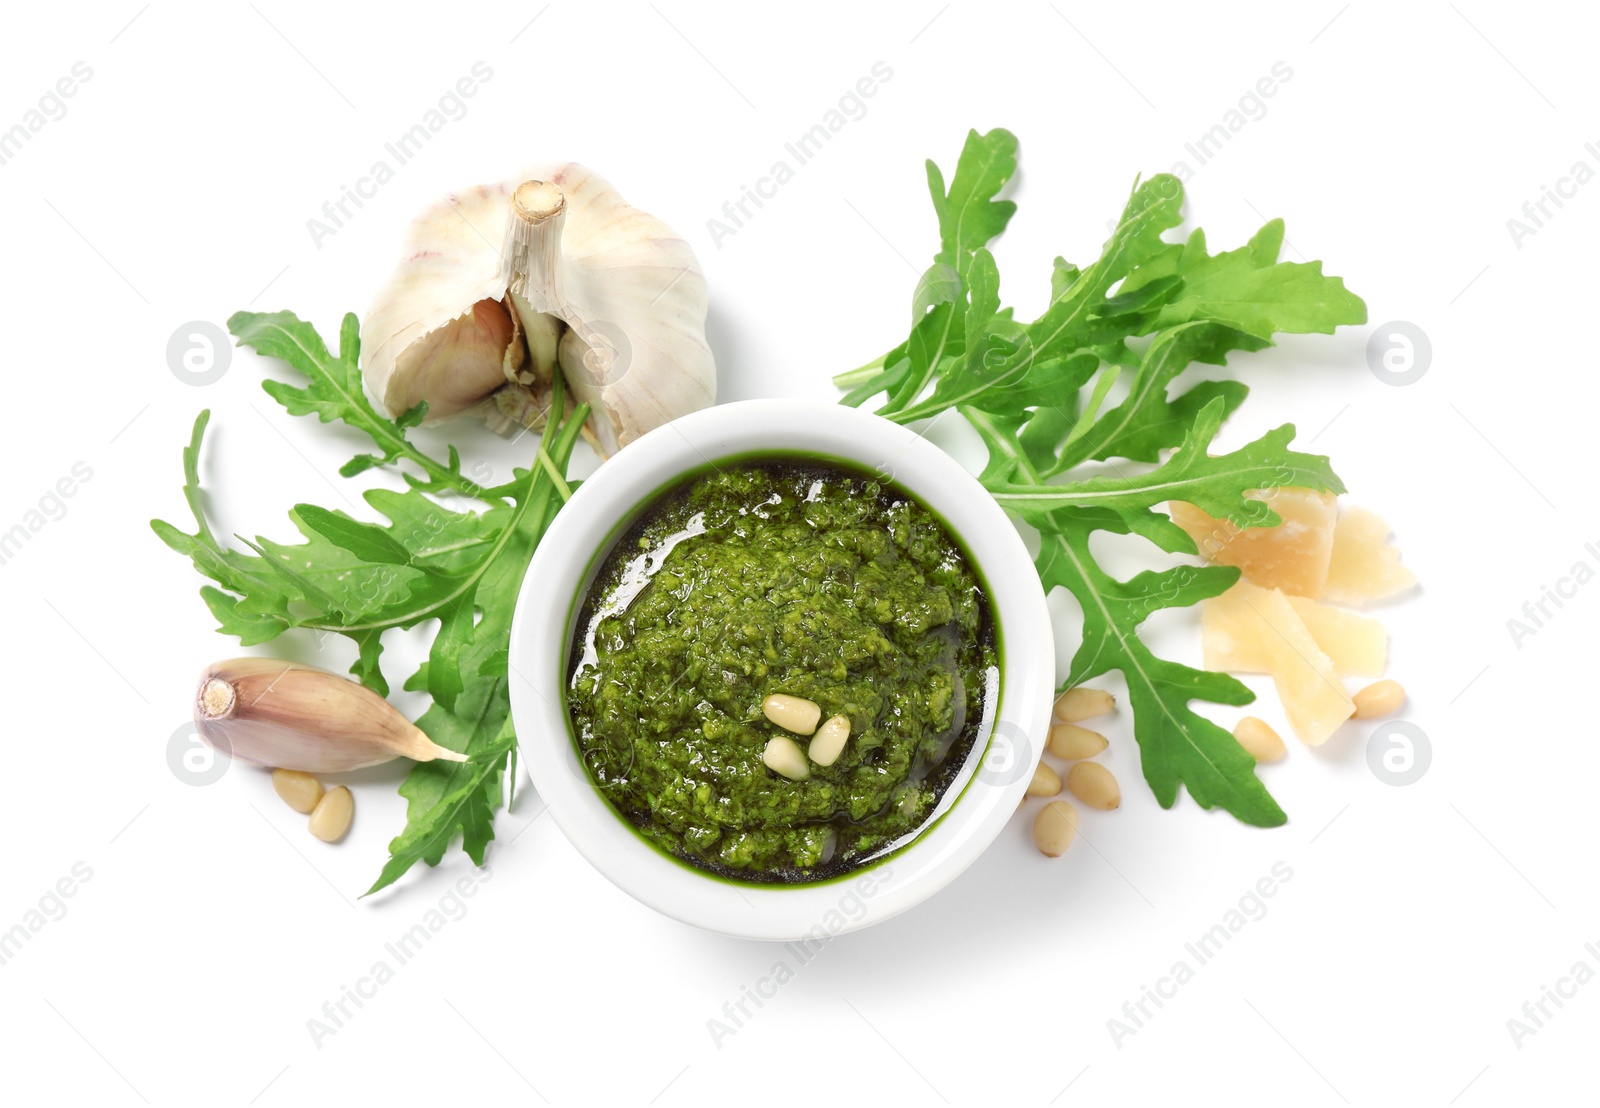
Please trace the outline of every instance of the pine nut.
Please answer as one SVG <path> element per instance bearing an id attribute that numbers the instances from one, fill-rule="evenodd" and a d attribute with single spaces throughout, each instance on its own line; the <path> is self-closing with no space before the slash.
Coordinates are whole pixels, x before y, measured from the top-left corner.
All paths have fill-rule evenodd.
<path id="1" fill-rule="evenodd" d="M 1406 700 L 1405 690 L 1398 682 L 1391 680 L 1382 680 L 1367 686 L 1351 697 L 1355 707 L 1353 718 L 1360 719 L 1376 718 L 1393 714 L 1403 706 Z"/>
<path id="2" fill-rule="evenodd" d="M 847 716 L 837 715 L 828 719 L 816 733 L 809 744 L 808 753 L 811 761 L 823 767 L 829 767 L 838 759 L 850 735 L 851 724 Z"/>
<path id="3" fill-rule="evenodd" d="M 308 825 L 311 834 L 322 841 L 331 843 L 339 841 L 349 829 L 353 816 L 353 797 L 349 789 L 343 786 L 338 786 L 326 792 L 311 813 Z"/>
<path id="4" fill-rule="evenodd" d="M 1068 790 L 1081 801 L 1091 807 L 1103 810 L 1111 810 L 1120 806 L 1120 789 L 1115 778 L 1105 766 L 1095 762 L 1078 762 L 1069 771 L 1066 781 Z"/>
<path id="5" fill-rule="evenodd" d="M 811 735 L 817 729 L 821 716 L 821 707 L 811 700 L 784 694 L 772 694 L 765 697 L 762 703 L 762 710 L 767 719 L 777 726 L 798 735 Z"/>
<path id="6" fill-rule="evenodd" d="M 275 791 L 293 810 L 305 814 L 313 811 L 323 796 L 323 787 L 315 777 L 305 772 L 281 769 L 273 769 L 271 777 Z"/>
<path id="7" fill-rule="evenodd" d="M 1062 781 L 1060 775 L 1050 766 L 1041 762 L 1036 767 L 1029 785 L 1026 791 L 1026 796 L 1058 796 L 1062 789 Z"/>
<path id="8" fill-rule="evenodd" d="M 1093 757 L 1106 749 L 1107 741 L 1101 734 L 1068 723 L 1057 723 L 1051 727 L 1048 748 L 1051 754 L 1064 760 L 1074 761 Z"/>
<path id="9" fill-rule="evenodd" d="M 763 763 L 769 768 L 787 778 L 797 781 L 805 780 L 809 776 L 810 772 L 805 755 L 793 740 L 785 736 L 775 736 L 768 741 L 763 754 Z"/>
<path id="10" fill-rule="evenodd" d="M 1054 706 L 1054 721 L 1064 723 L 1074 723 L 1108 714 L 1115 708 L 1114 696 L 1104 690 L 1086 687 L 1075 687 L 1067 690 L 1058 697 Z"/>
<path id="11" fill-rule="evenodd" d="M 1059 857 L 1072 843 L 1076 834 L 1078 819 L 1077 809 L 1065 801 L 1053 801 L 1042 808 L 1035 819 L 1033 827 L 1034 840 L 1038 849 L 1048 857 Z"/>
<path id="12" fill-rule="evenodd" d="M 1239 720 L 1233 731 L 1233 737 L 1259 764 L 1280 761 L 1286 754 L 1285 744 L 1276 731 L 1264 721 L 1256 717 L 1248 716 Z"/>

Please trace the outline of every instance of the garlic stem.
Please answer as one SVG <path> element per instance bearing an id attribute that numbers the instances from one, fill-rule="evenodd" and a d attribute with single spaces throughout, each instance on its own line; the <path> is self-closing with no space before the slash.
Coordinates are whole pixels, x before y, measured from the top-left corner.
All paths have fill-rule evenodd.
<path id="1" fill-rule="evenodd" d="M 208 718 L 218 718 L 226 715 L 236 702 L 235 686 L 220 678 L 213 677 L 205 682 L 201 691 L 201 702 L 204 713 Z"/>
<path id="2" fill-rule="evenodd" d="M 565 198 L 558 186 L 545 181 L 525 181 L 515 190 L 512 197 L 512 212 L 507 224 L 504 258 L 506 284 L 522 315 L 524 302 L 535 313 L 555 312 L 563 315 L 557 280 L 561 266 L 560 246 L 566 211 Z M 535 328 L 524 313 L 523 325 L 531 331 Z"/>
<path id="3" fill-rule="evenodd" d="M 560 250 L 566 215 L 566 199 L 559 186 L 549 182 L 529 179 L 514 189 L 502 253 L 505 281 L 531 343 L 534 332 L 547 326 L 540 317 L 558 318 L 557 363 L 575 401 L 587 403 L 595 414 L 584 429 L 605 456 L 619 449 L 618 428 L 598 415 L 608 411 L 603 394 L 612 364 L 610 358 L 595 358 L 590 345 L 605 338 L 595 325 L 601 320 L 583 319 L 565 296 L 566 262 Z M 510 416 L 505 403 L 499 403 L 499 411 Z"/>

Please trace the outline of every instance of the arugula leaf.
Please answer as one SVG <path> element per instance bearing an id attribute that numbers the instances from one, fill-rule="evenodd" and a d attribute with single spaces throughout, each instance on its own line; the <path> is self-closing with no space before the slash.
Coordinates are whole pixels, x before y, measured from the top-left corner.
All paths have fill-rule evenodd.
<path id="1" fill-rule="evenodd" d="M 1198 553 L 1193 540 L 1165 514 L 1151 510 L 1173 499 L 1195 504 L 1219 519 L 1227 518 L 1242 528 L 1275 525 L 1281 519 L 1262 503 L 1244 498 L 1247 491 L 1297 485 L 1341 494 L 1345 488 L 1324 456 L 1303 454 L 1287 449 L 1295 428 L 1285 424 L 1233 453 L 1212 456 L 1206 452 L 1222 421 L 1225 403 L 1219 398 L 1210 402 L 1197 416 L 1183 444 L 1163 464 L 1148 472 L 1126 477 L 1097 477 L 1062 485 L 991 481 L 987 486 L 1001 505 L 1046 528 L 1062 510 L 1094 507 L 1115 514 L 1126 531 L 1142 535 L 1167 552 Z"/>
<path id="2" fill-rule="evenodd" d="M 930 159 L 926 164 L 929 190 L 940 222 L 941 246 L 931 267 L 921 276 L 912 296 L 913 339 L 865 368 L 869 375 L 852 383 L 872 390 L 852 392 L 846 403 L 857 403 L 878 391 L 888 391 L 895 402 L 905 404 L 924 390 L 946 356 L 959 357 L 965 351 L 982 349 L 971 344 L 972 335 L 997 309 L 998 276 L 991 256 L 981 247 L 1003 231 L 1015 209 L 1014 202 L 993 199 L 1015 173 L 1017 141 L 1011 133 L 998 128 L 986 134 L 970 131 L 948 193 L 939 167 Z M 964 301 L 971 294 L 972 310 L 969 314 Z"/>
<path id="3" fill-rule="evenodd" d="M 431 866 L 440 862 L 458 828 L 463 831 L 465 847 L 475 864 L 482 865 L 487 842 L 493 837 L 490 822 L 493 809 L 486 806 L 485 796 L 499 793 L 499 777 L 505 761 L 515 749 L 515 738 L 508 715 L 495 737 L 471 763 L 449 763 L 455 772 L 448 776 L 436 775 L 429 782 L 431 792 L 421 799 L 422 789 L 414 786 L 410 777 L 401 792 L 421 808 L 421 815 L 408 821 L 407 829 L 390 844 L 390 858 L 365 896 L 389 886 L 420 860 Z M 419 763 L 418 770 L 439 763 Z"/>
<path id="4" fill-rule="evenodd" d="M 934 260 L 953 269 L 965 280 L 974 252 L 1002 233 L 1017 207 L 1014 202 L 993 199 L 1016 171 L 1018 142 L 1013 134 L 1000 128 L 984 134 L 970 130 L 948 192 L 938 166 L 931 159 L 926 162 L 928 185 L 940 224 L 941 248 Z"/>
<path id="5" fill-rule="evenodd" d="M 1122 286 L 1124 295 L 1151 287 L 1151 283 L 1177 281 L 1178 295 L 1167 298 L 1144 324 L 1157 329 L 1197 319 L 1212 319 L 1267 341 L 1274 332 L 1332 333 L 1338 325 L 1365 323 L 1365 305 L 1346 290 L 1340 278 L 1323 276 L 1320 262 L 1294 263 L 1277 261 L 1284 237 L 1284 222 L 1278 218 L 1265 224 L 1245 247 L 1215 255 L 1207 254 L 1204 231 L 1196 229 L 1183 246 L 1170 246 L 1162 257 L 1131 274 Z"/>
<path id="6" fill-rule="evenodd" d="M 330 511 L 306 503 L 295 507 L 295 515 L 313 531 L 333 543 L 370 563 L 405 566 L 411 562 L 411 554 L 407 549 L 379 527 L 354 520 L 343 513 Z"/>
<path id="7" fill-rule="evenodd" d="M 1083 640 L 1071 663 L 1065 687 L 1119 669 L 1128 683 L 1145 777 L 1163 807 L 1175 803 L 1180 784 L 1204 807 L 1221 807 L 1248 824 L 1273 827 L 1287 818 L 1255 776 L 1255 762 L 1227 732 L 1191 709 L 1191 701 L 1246 704 L 1253 696 L 1239 681 L 1156 657 L 1137 635 L 1141 624 L 1157 609 L 1188 606 L 1225 590 L 1239 577 L 1236 568 L 1181 565 L 1119 581 L 1099 566 L 1090 549 L 1095 531 L 1139 535 L 1168 553 L 1196 553 L 1194 543 L 1159 507 L 1180 499 L 1244 527 L 1273 525 L 1279 518 L 1247 492 L 1289 485 L 1344 491 L 1327 458 L 1291 450 L 1294 428 L 1287 424 L 1226 455 L 1208 453 L 1221 424 L 1248 393 L 1237 380 L 1203 380 L 1174 395 L 1177 379 L 1193 364 L 1224 365 L 1230 352 L 1261 350 L 1280 332 L 1321 333 L 1365 321 L 1365 305 L 1317 263 L 1280 263 L 1283 222 L 1270 221 L 1240 249 L 1212 255 L 1200 230 L 1178 244 L 1163 237 L 1182 222 L 1183 189 L 1177 178 L 1162 173 L 1136 185 L 1099 258 L 1084 268 L 1056 258 L 1050 277 L 1050 302 L 1038 319 L 1019 324 L 999 297 L 999 275 L 987 245 L 1008 223 L 1015 205 L 992 200 L 1016 169 L 1016 141 L 1006 131 L 969 135 L 947 193 L 937 167 L 928 172 L 940 233 L 940 251 L 915 292 L 912 335 L 881 359 L 835 378 L 850 405 L 884 395 L 878 414 L 905 424 L 957 409 L 978 432 L 990 454 L 979 478 L 1000 503 L 1039 531 L 1038 569 L 1045 587 L 1070 591 L 1084 612 Z M 1074 472 L 1085 462 L 1125 459 L 1136 467 L 1085 477 Z M 1119 379 L 1128 390 L 1108 411 L 1105 405 Z"/>
<path id="8" fill-rule="evenodd" d="M 1226 590 L 1239 576 L 1234 567 L 1177 567 L 1160 573 L 1144 572 L 1122 582 L 1101 571 L 1089 550 L 1089 537 L 1097 525 L 1092 519 L 1078 516 L 1066 520 L 1042 547 L 1037 565 L 1046 588 L 1059 586 L 1071 591 L 1086 613 L 1084 639 L 1071 664 L 1066 685 L 1075 685 L 1117 668 L 1126 678 L 1145 779 L 1163 807 L 1173 806 L 1180 781 L 1203 808 L 1221 807 L 1249 825 L 1268 827 L 1283 824 L 1287 817 L 1255 775 L 1255 760 L 1224 729 L 1194 712 L 1188 704 L 1197 699 L 1230 705 L 1250 704 L 1255 694 L 1232 676 L 1199 670 L 1155 656 L 1137 635 L 1139 624 L 1157 609 L 1191 605 Z"/>
<path id="9" fill-rule="evenodd" d="M 470 755 L 470 762 L 417 763 L 399 790 L 408 800 L 407 828 L 391 845 L 391 857 L 370 892 L 389 886 L 418 860 L 437 865 L 458 832 L 467 855 L 482 865 L 514 745 L 507 692 L 512 604 L 535 546 L 571 490 L 564 474 L 589 410 L 580 404 L 564 419 L 547 424 L 532 463 L 503 485 L 484 489 L 464 476 L 454 447 L 443 463 L 418 449 L 407 436 L 425 413 L 421 405 L 392 421 L 378 412 L 362 392 L 356 316 L 345 317 L 338 357 L 331 355 L 313 327 L 286 312 L 269 314 L 237 313 L 229 322 L 240 342 L 287 363 L 306 383 L 264 382 L 264 388 L 291 412 L 344 423 L 365 433 L 380 452 L 358 456 L 341 471 L 348 475 L 382 465 L 406 462 L 425 476 L 405 473 L 406 491 L 370 490 L 363 497 L 387 522 L 369 522 L 313 505 L 296 505 L 289 517 L 305 541 L 294 544 L 241 540 L 253 553 L 228 548 L 213 535 L 205 516 L 198 461 L 209 412 L 201 412 L 184 455 L 184 493 L 196 526 L 192 534 L 157 519 L 151 523 L 158 536 L 214 582 L 200 591 L 223 631 L 252 646 L 295 628 L 344 635 L 358 647 L 352 674 L 383 696 L 390 688 L 382 663 L 384 632 L 439 620 L 427 661 L 405 681 L 405 688 L 426 690 L 433 702 L 416 723 L 435 743 Z M 480 502 L 478 512 L 447 507 L 436 497 L 445 492 Z M 565 411 L 558 378 L 553 411 Z"/>
<path id="10" fill-rule="evenodd" d="M 1138 264 L 1158 257 L 1169 247 L 1160 237 L 1163 231 L 1181 222 L 1181 185 L 1171 175 L 1159 175 L 1135 189 L 1099 260 L 1085 271 L 1059 263 L 1053 271 L 1051 304 L 1035 322 L 999 335 L 1003 356 L 985 359 L 981 367 L 968 360 L 929 365 L 919 377 L 915 371 L 878 413 L 900 422 L 911 422 L 984 397 L 981 407 L 988 411 L 1002 398 L 1013 412 L 1083 386 L 1102 361 L 1095 348 L 1120 341 L 1129 333 L 1125 324 L 1114 321 L 1122 306 L 1112 305 L 1106 318 L 1108 290 Z M 986 314 L 976 330 L 998 316 L 998 301 L 972 295 L 969 311 Z M 923 383 L 939 378 L 932 395 L 916 403 Z M 962 310 L 959 297 L 948 308 L 952 315 Z"/>
<path id="11" fill-rule="evenodd" d="M 293 415 L 316 415 L 323 424 L 337 420 L 367 434 L 381 453 L 377 455 L 359 455 L 339 470 L 344 477 L 403 459 L 413 462 L 429 476 L 424 480 L 405 474 L 412 486 L 433 491 L 453 491 L 477 498 L 478 488 L 461 474 L 459 457 L 454 447 L 449 447 L 448 462 L 443 465 L 411 444 L 404 432 L 422 423 L 427 407 L 421 404 L 392 421 L 379 413 L 365 395 L 359 363 L 359 322 L 355 313 L 347 313 L 341 324 L 339 356 L 333 357 L 313 327 L 289 312 L 259 313 L 240 311 L 229 318 L 227 327 L 241 345 L 249 345 L 265 356 L 279 359 L 301 373 L 307 383 L 299 386 L 276 380 L 263 381 L 263 389 Z"/>
<path id="12" fill-rule="evenodd" d="M 1278 826 L 1287 818 L 1255 775 L 1255 760 L 1224 730 L 1188 707 L 1196 698 L 1234 706 L 1250 703 L 1255 695 L 1232 676 L 1198 670 L 1155 656 L 1137 635 L 1140 624 L 1158 609 L 1190 605 L 1224 591 L 1240 577 L 1237 568 L 1179 566 L 1160 573 L 1142 572 L 1126 582 L 1113 578 L 1098 565 L 1088 543 L 1095 529 L 1127 534 L 1128 526 L 1117 513 L 1098 506 L 1058 509 L 1040 526 L 1041 546 L 1035 562 L 1046 590 L 1061 586 L 1073 594 L 1084 613 L 1083 640 L 1072 661 L 1063 689 L 1077 685 L 1114 669 L 1122 672 L 1127 683 L 1144 776 L 1162 807 L 1172 807 L 1181 782 L 1202 807 L 1221 807 L 1243 822 L 1257 826 Z M 986 414 L 969 408 L 963 413 L 1013 475 L 1035 481 L 1038 476 L 1014 440 Z"/>

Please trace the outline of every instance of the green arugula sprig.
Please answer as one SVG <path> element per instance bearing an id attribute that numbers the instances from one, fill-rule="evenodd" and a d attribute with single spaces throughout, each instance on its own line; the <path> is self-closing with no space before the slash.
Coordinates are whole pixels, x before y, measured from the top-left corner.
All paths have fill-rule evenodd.
<path id="1" fill-rule="evenodd" d="M 405 491 L 368 490 L 363 499 L 388 522 L 375 524 L 309 504 L 296 505 L 289 517 L 306 541 L 285 546 L 263 538 L 240 540 L 252 553 L 226 547 L 210 530 L 203 508 L 198 463 L 209 411 L 201 411 L 184 454 L 185 495 L 197 529 L 192 534 L 159 519 L 151 523 L 158 536 L 215 583 L 200 590 L 222 631 L 254 646 L 295 628 L 344 635 L 359 649 L 352 673 L 381 696 L 390 690 L 382 665 L 383 633 L 439 620 L 427 660 L 405 683 L 405 689 L 425 691 L 433 703 L 415 723 L 437 744 L 470 755 L 471 761 L 417 763 L 399 789 L 408 801 L 408 822 L 369 894 L 392 883 L 418 861 L 437 865 L 458 832 L 472 861 L 481 866 L 503 790 L 502 775 L 514 767 L 515 741 L 509 717 L 508 646 L 513 604 L 533 551 L 560 505 L 572 494 L 566 467 L 589 410 L 583 406 L 543 430 L 533 464 L 502 485 L 485 489 L 464 475 L 454 446 L 443 463 L 412 443 L 408 433 L 427 413 L 422 404 L 391 421 L 374 408 L 362 389 L 357 317 L 344 317 L 338 356 L 331 355 L 313 327 L 289 313 L 240 313 L 228 320 L 237 341 L 290 366 L 302 381 L 266 380 L 262 387 L 291 413 L 344 423 L 370 437 L 378 452 L 358 455 L 340 470 L 348 477 L 376 466 L 407 465 Z M 463 511 L 443 505 L 441 494 L 481 503 L 481 510 Z M 563 411 L 559 375 L 552 411 Z"/>
<path id="2" fill-rule="evenodd" d="M 1199 229 L 1179 244 L 1162 237 L 1182 222 L 1183 185 L 1165 173 L 1137 184 L 1099 259 L 1085 268 L 1055 259 L 1049 307 L 1035 320 L 1022 324 L 1000 300 L 998 269 L 986 245 L 1005 229 L 1016 204 L 997 198 L 1017 166 L 1017 139 L 1000 129 L 969 134 L 949 185 L 931 160 L 926 171 L 940 230 L 940 248 L 914 290 L 912 328 L 907 340 L 870 364 L 834 378 L 851 406 L 882 395 L 878 414 L 904 424 L 958 410 L 983 438 L 990 455 L 980 479 L 1000 503 L 1038 530 L 1041 542 L 1036 564 L 1046 588 L 1072 592 L 1084 612 L 1083 638 L 1063 687 L 1119 669 L 1127 681 L 1145 778 L 1164 808 L 1174 804 L 1180 782 L 1203 808 L 1221 807 L 1249 825 L 1276 826 L 1287 818 L 1254 774 L 1254 761 L 1225 730 L 1191 709 L 1191 701 L 1248 704 L 1254 695 L 1236 679 L 1156 657 L 1138 637 L 1139 626 L 1156 610 L 1192 605 L 1226 590 L 1239 576 L 1236 568 L 1184 565 L 1119 580 L 1101 569 L 1089 548 L 1095 531 L 1142 536 L 1168 553 L 1195 554 L 1195 542 L 1157 508 L 1172 499 L 1190 502 L 1238 527 L 1271 526 L 1280 519 L 1247 491 L 1293 485 L 1341 493 L 1344 488 L 1325 457 L 1292 452 L 1293 425 L 1281 426 L 1233 453 L 1213 457 L 1207 452 L 1221 424 L 1249 391 L 1236 380 L 1205 380 L 1174 394 L 1174 382 L 1193 363 L 1223 365 L 1229 352 L 1263 350 L 1277 333 L 1331 333 L 1337 326 L 1366 322 L 1365 304 L 1315 263 L 1279 262 L 1284 224 L 1273 219 L 1240 249 L 1211 255 Z M 1090 461 L 1110 462 L 1117 476 L 1074 476 Z M 1126 396 L 1108 411 L 1102 410 L 1114 384 L 1126 383 Z"/>

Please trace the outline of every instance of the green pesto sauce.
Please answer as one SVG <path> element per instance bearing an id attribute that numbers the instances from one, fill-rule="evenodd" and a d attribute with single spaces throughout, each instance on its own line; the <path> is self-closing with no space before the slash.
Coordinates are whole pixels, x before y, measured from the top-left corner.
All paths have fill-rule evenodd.
<path id="1" fill-rule="evenodd" d="M 581 754 L 592 778 L 622 816 L 659 847 L 693 865 L 748 882 L 792 882 L 822 879 L 868 862 L 927 821 L 972 749 L 996 663 L 995 637 L 986 597 L 961 548 L 937 517 L 902 491 L 839 465 L 798 458 L 768 458 L 705 472 L 667 489 L 622 536 L 603 561 L 580 610 L 569 672 L 568 705 Z M 760 703 L 771 692 L 807 698 L 851 721 L 851 737 L 838 761 L 797 783 L 768 769 L 761 758 L 769 738 L 784 732 L 765 719 Z M 804 751 L 810 739 L 791 735 Z"/>

